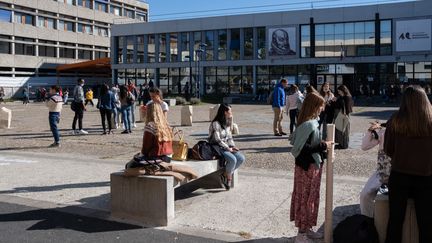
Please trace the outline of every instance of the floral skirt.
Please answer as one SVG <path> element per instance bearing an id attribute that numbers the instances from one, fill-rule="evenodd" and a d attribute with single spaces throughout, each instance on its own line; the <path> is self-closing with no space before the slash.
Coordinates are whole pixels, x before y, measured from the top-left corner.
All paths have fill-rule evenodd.
<path id="1" fill-rule="evenodd" d="M 317 224 L 318 211 L 319 207 L 320 195 L 320 189 L 322 170 L 322 166 L 318 170 L 315 165 L 311 164 L 309 167 L 308 171 L 303 170 L 302 168 L 296 165 L 295 167 L 294 182 L 294 189 L 292 194 L 290 214 L 290 221 L 295 221 L 295 226 L 302 230 L 310 229 Z"/>

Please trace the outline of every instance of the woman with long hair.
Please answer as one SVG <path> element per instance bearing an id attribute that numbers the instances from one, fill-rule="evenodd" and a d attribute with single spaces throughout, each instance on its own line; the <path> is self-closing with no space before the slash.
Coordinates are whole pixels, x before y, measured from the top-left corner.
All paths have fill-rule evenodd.
<path id="1" fill-rule="evenodd" d="M 432 164 L 432 107 L 424 90 L 419 87 L 407 87 L 403 94 L 399 110 L 393 115 L 387 123 L 384 142 L 384 151 L 391 159 L 392 166 L 388 184 L 389 190 L 389 218 L 387 230 L 386 243 L 397 243 L 401 242 L 402 234 L 402 228 L 404 220 L 408 198 L 412 198 L 414 201 L 419 232 L 419 243 L 432 242 Z"/>
<path id="2" fill-rule="evenodd" d="M 245 158 L 244 156 L 235 145 L 231 132 L 231 126 L 230 122 L 232 117 L 232 110 L 230 105 L 226 104 L 221 104 L 219 108 L 216 116 L 213 120 L 209 128 L 209 137 L 208 139 L 210 144 L 217 144 L 220 151 L 226 162 L 225 171 L 221 178 L 224 185 L 227 190 L 229 190 L 232 182 L 232 176 L 234 171 L 239 168 L 242 163 L 244 162 Z"/>
<path id="3" fill-rule="evenodd" d="M 312 230 L 312 226 L 316 226 L 317 222 L 319 203 L 320 187 L 323 161 L 325 156 L 324 153 L 331 144 L 321 140 L 321 135 L 319 129 L 318 119 L 319 115 L 324 108 L 325 102 L 323 98 L 316 92 L 312 92 L 306 96 L 298 118 L 298 125 L 294 133 L 291 143 L 293 147 L 291 151 L 295 159 L 294 185 L 291 202 L 290 216 L 290 220 L 295 222 L 295 226 L 298 227 L 298 233 L 295 242 L 309 242 L 309 238 L 313 239 L 322 238 L 322 234 Z"/>
<path id="4" fill-rule="evenodd" d="M 101 119 L 103 130 L 103 135 L 108 134 L 113 134 L 112 130 L 113 126 L 111 119 L 113 111 L 115 108 L 115 99 L 114 95 L 110 90 L 109 92 L 109 88 L 107 84 L 103 84 L 101 87 L 100 92 L 100 97 L 97 104 L 97 107 L 100 111 Z M 106 130 L 106 126 L 105 119 L 107 120 L 108 124 L 108 133 Z"/>
<path id="5" fill-rule="evenodd" d="M 121 85 L 123 86 L 120 86 L 119 98 L 121 107 L 120 109 L 122 114 L 122 118 L 125 130 L 121 133 L 124 134 L 131 133 L 131 118 L 132 106 L 135 99 L 135 97 L 130 93 L 125 85 Z"/>
<path id="6" fill-rule="evenodd" d="M 173 135 L 170 127 L 160 105 L 153 103 L 147 106 L 146 120 L 146 124 L 144 130 L 143 142 L 141 152 L 144 155 L 149 158 L 171 155 L 173 153 L 172 146 Z"/>
<path id="7" fill-rule="evenodd" d="M 353 105 L 354 103 L 350 92 L 345 85 L 341 85 L 337 88 L 338 98 L 334 97 L 331 104 L 332 108 L 335 110 L 334 114 L 335 119 L 339 113 L 343 113 L 349 117 L 349 115 L 353 110 Z M 350 123 L 348 123 L 344 131 L 341 131 L 335 128 L 335 141 L 338 145 L 334 148 L 341 149 L 347 149 L 349 145 Z"/>
<path id="8" fill-rule="evenodd" d="M 164 101 L 163 100 L 163 95 L 161 90 L 155 87 L 153 87 L 149 89 L 149 92 L 151 100 L 146 103 L 146 105 L 148 105 L 152 103 L 156 103 L 160 105 L 166 117 L 169 110 L 169 108 L 168 104 Z"/>
<path id="9" fill-rule="evenodd" d="M 334 94 L 331 92 L 329 83 L 325 82 L 321 87 L 320 92 L 319 90 L 320 95 L 324 98 L 325 102 L 325 108 L 323 112 L 321 112 L 320 117 L 319 123 L 321 129 L 321 125 L 323 127 L 322 131 L 322 136 L 325 140 L 327 133 L 326 125 L 333 122 L 334 116 L 334 111 L 331 106 L 330 104 L 333 98 L 334 98 Z"/>

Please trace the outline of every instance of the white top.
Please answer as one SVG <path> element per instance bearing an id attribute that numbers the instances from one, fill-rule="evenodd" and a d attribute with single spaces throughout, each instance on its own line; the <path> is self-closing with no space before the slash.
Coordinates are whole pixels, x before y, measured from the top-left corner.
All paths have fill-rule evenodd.
<path id="1" fill-rule="evenodd" d="M 302 98 L 303 96 L 304 95 L 299 92 L 301 91 L 297 91 L 296 93 L 289 95 L 286 98 L 286 110 L 288 114 L 290 110 L 298 109 L 298 103 L 299 97 Z"/>
<path id="2" fill-rule="evenodd" d="M 169 111 L 169 107 L 167 103 L 163 101 L 160 103 L 162 109 L 164 112 L 168 112 Z M 154 103 L 153 100 L 149 100 L 151 101 L 147 102 L 146 106 L 150 105 L 150 104 Z"/>

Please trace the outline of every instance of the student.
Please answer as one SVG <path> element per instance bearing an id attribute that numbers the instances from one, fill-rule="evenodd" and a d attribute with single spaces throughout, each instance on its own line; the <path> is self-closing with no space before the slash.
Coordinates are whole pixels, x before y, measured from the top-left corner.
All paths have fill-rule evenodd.
<path id="1" fill-rule="evenodd" d="M 354 103 L 351 95 L 349 90 L 348 89 L 345 85 L 341 85 L 337 88 L 338 96 L 339 94 L 338 98 L 334 97 L 331 104 L 332 108 L 335 109 L 335 118 L 337 117 L 338 113 L 342 112 L 348 116 L 353 110 L 353 105 Z M 349 122 L 345 130 L 346 131 L 339 131 L 337 128 L 335 131 L 335 142 L 339 144 L 334 148 L 339 149 L 346 149 L 350 146 L 349 145 L 350 123 Z"/>
<path id="2" fill-rule="evenodd" d="M 361 147 L 363 151 L 369 150 L 373 148 L 377 145 L 379 145 L 378 155 L 377 160 L 377 167 L 376 171 L 372 174 L 363 188 L 360 194 L 360 209 L 362 214 L 370 217 L 374 217 L 374 201 L 377 193 L 380 188 L 386 189 L 390 172 L 391 165 L 390 164 L 390 159 L 383 150 L 384 139 L 385 129 L 385 124 L 381 124 L 378 122 L 373 122 L 363 138 Z"/>
<path id="3" fill-rule="evenodd" d="M 122 114 L 122 118 L 125 129 L 122 133 L 123 134 L 132 133 L 131 128 L 131 114 L 133 103 L 134 105 L 135 97 L 128 91 L 126 86 L 122 85 L 123 86 L 120 86 L 119 98 L 121 106 L 120 110 Z"/>
<path id="4" fill-rule="evenodd" d="M 101 88 L 100 93 L 100 97 L 98 101 L 97 107 L 100 111 L 101 119 L 103 130 L 103 135 L 108 134 L 113 134 L 112 130 L 113 126 L 111 117 L 112 117 L 113 110 L 116 109 L 115 101 L 116 102 L 114 95 L 109 89 L 108 85 L 104 84 Z M 108 133 L 106 130 L 105 117 L 108 123 Z"/>
<path id="5" fill-rule="evenodd" d="M 418 87 L 408 87 L 404 91 L 399 109 L 390 119 L 387 123 L 384 142 L 384 151 L 391 159 L 392 166 L 388 184 L 389 190 L 389 215 L 386 239 L 385 243 L 400 243 L 402 235 L 408 197 L 414 199 L 419 234 L 419 243 L 432 243 L 432 152 L 431 148 L 432 142 L 432 107 L 424 90 Z"/>
<path id="6" fill-rule="evenodd" d="M 299 104 L 304 98 L 297 86 L 293 84 L 290 88 L 286 100 L 286 111 L 290 118 L 290 138 L 292 138 L 292 136 L 298 115 L 299 109 L 298 109 L 300 104 Z"/>
<path id="7" fill-rule="evenodd" d="M 48 116 L 50 128 L 52 132 L 54 139 L 54 143 L 49 146 L 51 147 L 59 147 L 60 145 L 60 137 L 58 129 L 58 126 L 57 126 L 60 121 L 60 116 L 62 108 L 63 103 L 63 99 L 62 98 L 59 94 L 60 88 L 57 86 L 52 86 L 49 91 L 49 93 L 50 97 L 46 103 L 47 108 L 48 106 L 49 112 L 49 118 Z"/>
<path id="8" fill-rule="evenodd" d="M 284 89 L 287 87 L 288 83 L 286 79 L 281 79 L 280 83 L 275 86 L 273 91 L 271 95 L 272 107 L 274 113 L 273 128 L 274 136 L 279 136 L 288 135 L 284 132 L 283 131 L 282 126 L 283 112 L 283 108 L 285 105 L 286 100 L 285 99 L 285 93 Z"/>
<path id="9" fill-rule="evenodd" d="M 291 143 L 293 147 L 291 152 L 295 158 L 294 186 L 291 201 L 290 220 L 295 222 L 295 226 L 298 227 L 298 233 L 295 242 L 309 242 L 309 238 L 314 239 L 323 238 L 322 233 L 314 232 L 311 228 L 317 224 L 322 169 L 324 158 L 324 153 L 332 144 L 321 140 L 321 135 L 319 130 L 318 117 L 324 108 L 325 102 L 323 98 L 316 92 L 312 92 L 306 96 L 298 118 L 298 126 L 294 133 Z"/>
<path id="10" fill-rule="evenodd" d="M 322 126 L 322 132 L 323 130 L 322 137 L 324 139 L 326 139 L 327 135 L 327 124 L 329 124 L 333 123 L 334 117 L 334 111 L 330 104 L 331 104 L 332 101 L 335 95 L 331 92 L 329 83 L 325 82 L 321 87 L 319 94 L 324 98 L 325 102 L 325 108 L 323 112 L 321 112 L 320 117 L 319 123 L 321 129 L 321 124 Z"/>
<path id="11" fill-rule="evenodd" d="M 169 110 L 169 107 L 167 103 L 163 101 L 163 96 L 161 90 L 155 87 L 149 89 L 150 96 L 151 100 L 146 103 L 146 106 L 152 103 L 155 103 L 160 104 L 161 107 L 166 117 Z"/>
<path id="12" fill-rule="evenodd" d="M 85 105 L 86 107 L 89 102 L 92 106 L 93 107 L 94 107 L 93 98 L 93 92 L 91 88 L 89 88 L 86 93 L 85 96 Z"/>
<path id="13" fill-rule="evenodd" d="M 88 132 L 84 130 L 83 129 L 83 118 L 85 109 L 84 100 L 84 93 L 83 89 L 84 81 L 83 79 L 77 79 L 77 84 L 74 89 L 73 98 L 72 105 L 71 103 L 71 108 L 75 113 L 73 120 L 72 127 L 72 134 L 75 135 L 81 134 L 82 135 L 88 134 Z M 79 130 L 76 129 L 76 124 L 78 120 L 78 126 Z"/>
<path id="14" fill-rule="evenodd" d="M 227 104 L 221 104 L 219 108 L 216 116 L 213 120 L 209 128 L 209 136 L 208 140 L 210 144 L 216 144 L 220 149 L 220 151 L 226 162 L 225 171 L 222 176 L 222 180 L 223 184 L 228 191 L 232 182 L 232 176 L 235 170 L 239 168 L 246 158 L 244 156 L 235 145 L 231 132 L 231 124 L 229 124 L 232 119 L 232 111 L 231 107 Z"/>

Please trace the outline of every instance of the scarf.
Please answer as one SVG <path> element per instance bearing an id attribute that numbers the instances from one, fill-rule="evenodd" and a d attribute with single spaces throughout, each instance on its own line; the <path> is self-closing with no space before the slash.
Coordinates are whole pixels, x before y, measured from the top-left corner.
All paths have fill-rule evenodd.
<path id="1" fill-rule="evenodd" d="M 310 135 L 312 133 L 311 146 L 318 146 L 321 141 L 321 136 L 320 132 L 318 128 L 319 124 L 317 119 L 313 119 L 303 123 L 298 127 L 296 129 L 294 133 L 290 144 L 294 146 L 291 151 L 294 157 L 298 157 L 302 150 Z M 322 161 L 321 157 L 319 153 L 313 153 L 312 156 L 318 168 L 319 168 Z"/>

